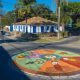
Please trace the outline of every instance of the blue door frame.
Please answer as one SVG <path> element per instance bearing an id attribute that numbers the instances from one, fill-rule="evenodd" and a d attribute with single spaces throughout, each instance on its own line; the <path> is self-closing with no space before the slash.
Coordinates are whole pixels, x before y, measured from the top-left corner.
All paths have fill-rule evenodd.
<path id="1" fill-rule="evenodd" d="M 13 25 L 10 26 L 10 30 L 12 33 L 13 29 Z"/>
<path id="2" fill-rule="evenodd" d="M 36 26 L 33 26 L 33 33 L 36 33 Z"/>
<path id="3" fill-rule="evenodd" d="M 43 34 L 44 30 L 44 26 L 41 26 L 41 31 Z"/>
<path id="4" fill-rule="evenodd" d="M 54 32 L 54 26 L 51 26 L 50 32 Z"/>

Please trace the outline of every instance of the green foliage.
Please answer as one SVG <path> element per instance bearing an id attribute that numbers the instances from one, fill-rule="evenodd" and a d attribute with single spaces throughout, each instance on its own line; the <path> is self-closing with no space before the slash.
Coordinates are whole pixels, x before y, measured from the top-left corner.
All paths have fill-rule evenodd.
<path id="1" fill-rule="evenodd" d="M 5 15 L 7 19 L 8 17 L 8 19 L 11 18 L 8 23 L 13 23 L 15 20 L 15 22 L 24 20 L 28 18 L 35 17 L 33 16 L 38 16 L 52 20 L 56 21 L 57 19 L 56 15 L 54 15 L 56 14 L 52 12 L 48 7 L 43 4 L 38 4 L 37 5 L 36 0 L 19 0 L 15 6 L 15 10 L 11 12 L 9 12 Z M 10 22 L 10 20 L 11 20 L 11 21 Z"/>
<path id="2" fill-rule="evenodd" d="M 66 5 L 67 4 L 61 4 L 61 23 L 68 24 L 71 19 L 72 19 L 73 24 L 74 24 L 76 25 L 72 25 L 78 27 L 80 22 L 76 20 L 80 18 L 80 2 L 70 2 Z"/>
<path id="3" fill-rule="evenodd" d="M 17 15 L 19 19 L 20 18 L 22 19 L 26 17 L 27 17 L 28 13 L 29 15 L 31 11 L 30 7 L 31 9 L 31 6 L 35 4 L 36 0 L 19 0 L 15 7 L 15 13 L 19 15 Z"/>
<path id="4" fill-rule="evenodd" d="M 2 0 L 0 0 L 0 17 L 2 14 L 2 9 L 3 7 Z"/>
<path id="5" fill-rule="evenodd" d="M 80 19 L 77 19 L 76 26 L 76 28 L 80 28 Z"/>
<path id="6" fill-rule="evenodd" d="M 60 8 L 61 6 L 61 14 L 60 12 L 61 18 L 61 23 L 66 25 L 70 19 L 70 16 L 68 14 L 69 7 L 68 9 L 69 6 L 65 4 L 61 3 Z"/>
<path id="7" fill-rule="evenodd" d="M 69 8 L 68 6 L 69 10 L 68 12 L 72 14 L 80 13 L 80 2 L 73 2 L 69 3 Z"/>
<path id="8" fill-rule="evenodd" d="M 1 21 L 3 13 L 2 10 L 3 12 L 2 8 L 3 8 L 2 0 L 0 0 L 0 27 L 2 27 Z"/>
<path id="9" fill-rule="evenodd" d="M 12 24 L 15 20 L 15 15 L 13 11 L 11 12 L 7 12 L 4 16 L 2 20 L 2 21 L 4 25 L 8 25 Z"/>
<path id="10" fill-rule="evenodd" d="M 68 37 L 69 36 L 67 31 L 63 31 L 65 32 L 60 32 L 61 35 L 64 39 L 64 37 Z"/>
<path id="11" fill-rule="evenodd" d="M 0 0 L 0 8 L 2 8 L 3 7 L 2 2 L 2 0 Z"/>
<path id="12" fill-rule="evenodd" d="M 30 4 L 31 2 L 31 4 L 37 1 L 35 0 L 18 0 L 18 4 L 23 5 L 23 6 L 26 5 Z"/>

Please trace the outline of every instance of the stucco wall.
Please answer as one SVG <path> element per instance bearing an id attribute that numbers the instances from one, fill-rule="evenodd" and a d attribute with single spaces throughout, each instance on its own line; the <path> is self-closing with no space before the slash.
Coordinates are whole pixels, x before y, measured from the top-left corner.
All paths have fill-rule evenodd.
<path id="1" fill-rule="evenodd" d="M 26 33 L 25 32 L 31 33 L 35 33 L 48 32 L 58 32 L 58 30 L 56 29 L 58 29 L 56 25 L 14 25 L 10 27 L 13 27 L 13 31 L 18 31 Z"/>

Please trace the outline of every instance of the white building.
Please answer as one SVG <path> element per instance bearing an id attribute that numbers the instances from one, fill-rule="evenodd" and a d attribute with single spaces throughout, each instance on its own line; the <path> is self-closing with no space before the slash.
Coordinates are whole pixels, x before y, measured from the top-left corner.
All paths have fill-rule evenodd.
<path id="1" fill-rule="evenodd" d="M 35 17 L 28 19 L 26 24 L 26 20 L 22 21 L 23 22 L 18 22 L 14 24 L 13 23 L 10 27 L 10 31 L 17 31 L 25 33 L 38 33 L 51 32 L 58 32 L 58 30 L 57 23 L 53 21 L 49 20 L 39 17 Z"/>

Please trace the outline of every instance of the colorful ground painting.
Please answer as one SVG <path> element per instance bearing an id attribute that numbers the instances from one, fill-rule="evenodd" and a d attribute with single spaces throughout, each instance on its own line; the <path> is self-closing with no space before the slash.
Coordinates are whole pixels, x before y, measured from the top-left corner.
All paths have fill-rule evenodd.
<path id="1" fill-rule="evenodd" d="M 55 76 L 63 75 L 61 76 L 68 75 L 79 74 L 80 72 L 80 55 L 78 54 L 66 51 L 57 50 L 51 49 L 41 49 L 39 50 L 26 51 L 24 52 L 19 54 L 12 57 L 13 60 L 16 65 L 24 72 L 35 74 L 45 75 L 52 76 L 57 75 Z"/>

